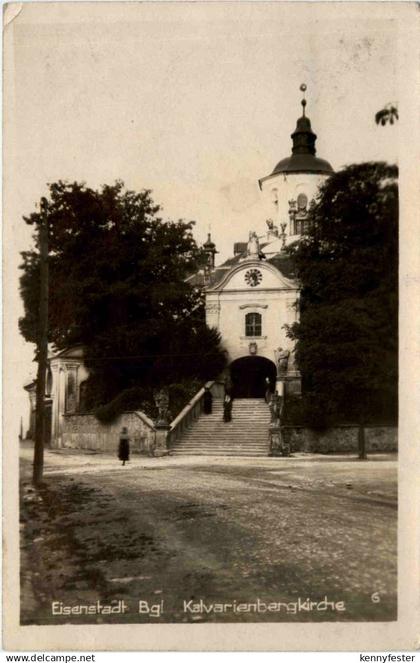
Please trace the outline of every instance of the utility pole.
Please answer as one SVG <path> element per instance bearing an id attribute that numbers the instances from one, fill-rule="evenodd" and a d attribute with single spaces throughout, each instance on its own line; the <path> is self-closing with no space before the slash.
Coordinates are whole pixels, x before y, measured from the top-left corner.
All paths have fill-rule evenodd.
<path id="1" fill-rule="evenodd" d="M 33 469 L 33 483 L 37 486 L 42 482 L 43 474 L 45 434 L 46 430 L 45 421 L 45 389 L 48 353 L 48 234 L 47 203 L 46 199 L 42 197 L 40 206 L 39 242 L 40 260 L 40 291 L 38 332 L 37 355 L 38 364 L 36 390 L 36 406 L 35 439 Z"/>

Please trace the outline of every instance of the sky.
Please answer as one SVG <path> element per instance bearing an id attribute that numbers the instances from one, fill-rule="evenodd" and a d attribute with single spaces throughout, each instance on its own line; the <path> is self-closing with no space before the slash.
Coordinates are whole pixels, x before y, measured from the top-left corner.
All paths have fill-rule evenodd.
<path id="1" fill-rule="evenodd" d="M 398 126 L 376 127 L 373 115 L 388 102 L 398 102 L 396 3 L 147 3 L 52 3 L 27 3 L 5 29 L 5 78 L 4 299 L 7 313 L 5 343 L 12 349 L 16 416 L 27 416 L 27 401 L 21 385 L 36 368 L 31 362 L 34 347 L 23 342 L 17 331 L 17 320 L 22 311 L 18 296 L 19 252 L 31 246 L 31 231 L 21 219 L 46 192 L 46 184 L 60 179 L 83 181 L 93 188 L 122 179 L 130 190 L 152 189 L 154 200 L 163 206 L 163 218 L 194 220 L 196 241 L 203 243 L 210 228 L 222 261 L 230 254 L 233 242 L 246 240 L 249 230 L 262 230 L 265 224 L 257 179 L 269 174 L 280 159 L 290 155 L 292 131 L 300 114 L 301 83 L 306 83 L 307 113 L 317 136 L 317 154 L 338 169 L 351 163 L 373 160 L 398 161 Z"/>

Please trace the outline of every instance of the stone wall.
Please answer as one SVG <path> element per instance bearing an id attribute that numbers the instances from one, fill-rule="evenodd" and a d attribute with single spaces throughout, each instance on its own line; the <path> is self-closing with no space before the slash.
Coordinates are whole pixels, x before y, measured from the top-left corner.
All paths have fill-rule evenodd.
<path id="1" fill-rule="evenodd" d="M 358 453 L 358 426 L 344 425 L 330 428 L 324 431 L 315 431 L 311 429 L 300 427 L 285 427 L 285 433 L 291 446 L 292 451 L 319 453 L 349 452 Z M 365 426 L 366 452 L 393 452 L 398 450 L 398 432 L 396 427 L 388 426 Z"/>
<path id="2" fill-rule="evenodd" d="M 112 424 L 102 424 L 91 414 L 69 414 L 64 416 L 61 447 L 65 448 L 84 449 L 117 454 L 120 430 L 124 425 L 127 429 L 131 442 L 130 448 L 132 453 L 150 454 L 155 444 L 155 430 L 152 422 L 147 416 L 140 412 L 126 412 L 119 416 Z M 292 452 L 329 453 L 349 452 L 358 454 L 358 426 L 344 425 L 331 428 L 324 431 L 315 431 L 308 428 L 287 426 L 283 430 L 290 444 Z M 397 428 L 389 426 L 371 426 L 365 428 L 366 446 L 367 453 L 378 452 L 393 452 L 398 450 Z"/>
<path id="3" fill-rule="evenodd" d="M 117 454 L 120 433 L 123 426 L 127 428 L 130 439 L 130 449 L 132 453 L 149 454 L 154 446 L 155 440 L 155 432 L 152 421 L 141 412 L 127 412 L 120 415 L 113 423 L 103 424 L 97 420 L 93 414 L 68 414 L 63 417 L 63 426 L 61 448 L 68 448 L 92 450 Z"/>

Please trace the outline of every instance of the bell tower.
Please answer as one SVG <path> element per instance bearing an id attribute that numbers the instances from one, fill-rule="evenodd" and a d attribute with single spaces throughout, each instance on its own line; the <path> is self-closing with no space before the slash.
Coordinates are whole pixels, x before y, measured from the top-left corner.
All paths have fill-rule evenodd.
<path id="1" fill-rule="evenodd" d="M 206 254 L 206 269 L 213 270 L 215 266 L 215 256 L 217 252 L 215 243 L 211 239 L 211 233 L 209 232 L 207 237 L 207 241 L 203 244 L 203 248 Z"/>
<path id="2" fill-rule="evenodd" d="M 292 147 L 291 155 L 279 161 L 272 172 L 259 180 L 259 185 L 265 199 L 266 205 L 270 219 L 278 228 L 285 226 L 286 242 L 294 241 L 306 231 L 305 221 L 307 210 L 319 187 L 326 178 L 334 172 L 329 162 L 316 156 L 316 135 L 312 129 L 310 120 L 306 115 L 307 102 L 305 96 L 307 85 L 302 83 L 300 90 L 303 94 L 301 101 L 302 109 L 302 115 L 298 118 L 295 130 L 291 135 Z"/>

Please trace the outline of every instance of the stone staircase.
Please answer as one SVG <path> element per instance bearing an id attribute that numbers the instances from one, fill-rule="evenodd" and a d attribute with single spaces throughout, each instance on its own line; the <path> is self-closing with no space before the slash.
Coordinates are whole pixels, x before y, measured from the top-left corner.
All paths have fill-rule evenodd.
<path id="1" fill-rule="evenodd" d="M 203 414 L 186 429 L 180 440 L 177 441 L 171 449 L 171 455 L 218 456 L 267 456 L 269 452 L 269 434 L 270 412 L 264 399 L 245 398 L 247 399 L 234 399 L 232 410 L 232 422 L 223 422 L 223 399 L 213 399 L 212 413 L 208 415 Z"/>

